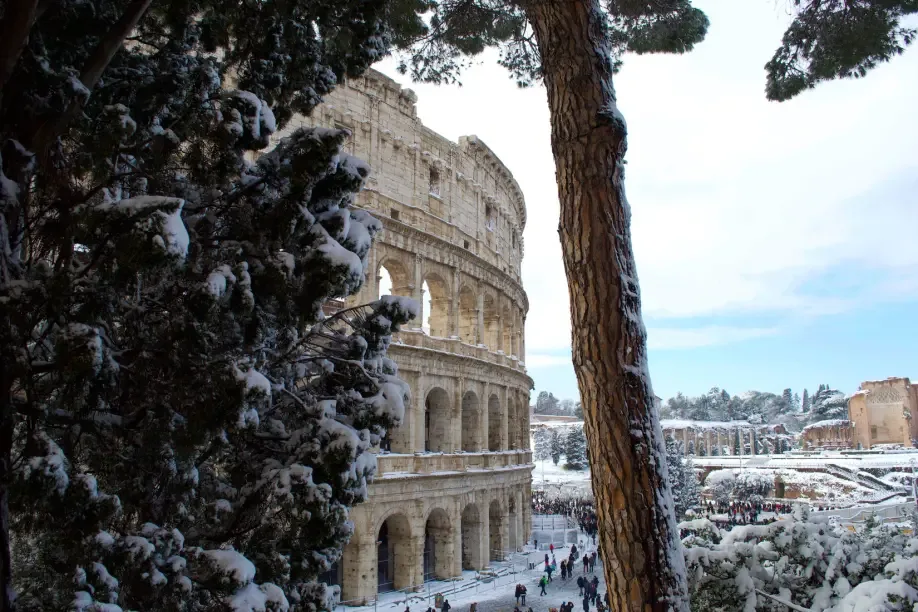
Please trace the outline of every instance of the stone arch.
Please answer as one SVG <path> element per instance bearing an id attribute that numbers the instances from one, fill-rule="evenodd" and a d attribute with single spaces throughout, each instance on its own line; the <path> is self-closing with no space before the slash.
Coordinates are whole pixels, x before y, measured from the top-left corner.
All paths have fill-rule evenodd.
<path id="1" fill-rule="evenodd" d="M 507 528 L 507 522 L 501 505 L 499 499 L 492 499 L 489 505 L 489 559 L 495 561 L 499 561 L 504 559 L 506 553 L 505 548 L 505 536 Z"/>
<path id="2" fill-rule="evenodd" d="M 425 451 L 434 452 L 450 452 L 449 440 L 450 420 L 450 396 L 445 390 L 439 387 L 432 387 L 425 397 L 424 430 Z"/>
<path id="3" fill-rule="evenodd" d="M 453 526 L 447 511 L 439 507 L 431 510 L 425 523 L 423 570 L 423 577 L 425 582 L 433 580 L 451 578 L 451 560 L 453 556 Z"/>
<path id="4" fill-rule="evenodd" d="M 502 450 L 501 445 L 502 415 L 500 400 L 497 394 L 492 394 L 488 400 L 488 451 L 497 451 Z"/>
<path id="5" fill-rule="evenodd" d="M 377 555 L 376 561 L 377 591 L 379 593 L 402 589 L 411 585 L 413 557 L 411 549 L 411 531 L 409 519 L 403 514 L 397 511 L 393 511 L 382 520 L 376 529 Z"/>
<path id="6" fill-rule="evenodd" d="M 499 338 L 500 316 L 497 299 L 490 293 L 485 293 L 483 297 L 483 322 L 484 326 L 482 343 L 486 345 L 491 351 L 496 351 L 499 347 Z"/>
<path id="7" fill-rule="evenodd" d="M 485 565 L 482 559 L 481 550 L 481 539 L 482 523 L 479 509 L 475 503 L 469 503 L 463 508 L 461 516 L 461 549 L 462 568 L 467 570 L 482 569 Z"/>
<path id="8" fill-rule="evenodd" d="M 423 285 L 425 300 L 429 300 L 425 309 L 425 320 L 421 324 L 429 336 L 445 338 L 449 336 L 449 314 L 451 298 L 447 284 L 438 273 L 429 273 L 424 276 Z"/>
<path id="9" fill-rule="evenodd" d="M 482 450 L 481 413 L 481 408 L 479 399 L 477 395 L 474 391 L 466 391 L 462 398 L 461 427 L 461 447 L 462 451 L 471 452 Z"/>
<path id="10" fill-rule="evenodd" d="M 394 256 L 387 256 L 382 259 L 378 266 L 376 275 L 377 297 L 388 293 L 392 295 L 411 296 L 411 280 L 410 267 L 403 261 L 399 258 Z M 387 277 L 389 281 L 387 286 L 386 281 Z"/>
<path id="11" fill-rule="evenodd" d="M 478 308 L 476 295 L 469 286 L 464 286 L 460 289 L 459 296 L 459 336 L 462 341 L 469 344 L 478 344 L 477 331 L 477 320 Z"/>

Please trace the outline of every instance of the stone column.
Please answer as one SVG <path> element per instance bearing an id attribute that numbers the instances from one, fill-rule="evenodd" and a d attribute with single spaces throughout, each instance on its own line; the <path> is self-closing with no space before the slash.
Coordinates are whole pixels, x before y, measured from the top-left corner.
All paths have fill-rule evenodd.
<path id="1" fill-rule="evenodd" d="M 415 535 L 407 538 L 410 551 L 405 562 L 411 567 L 400 567 L 398 552 L 396 554 L 396 567 L 395 574 L 396 582 L 395 587 L 397 588 L 420 587 L 424 582 L 424 568 L 423 564 L 425 537 L 424 528 L 422 525 L 421 530 L 421 535 Z M 406 577 L 401 587 L 400 587 L 398 580 L 400 574 Z"/>
<path id="2" fill-rule="evenodd" d="M 377 589 L 377 548 L 375 536 L 365 534 L 358 537 L 353 537 L 344 549 L 341 562 L 343 567 L 342 593 L 341 600 L 362 605 L 369 600 L 375 598 Z"/>
<path id="3" fill-rule="evenodd" d="M 484 293 L 479 293 L 477 297 L 477 340 L 476 344 L 484 344 Z"/>
<path id="4" fill-rule="evenodd" d="M 501 414 L 500 449 L 504 451 L 512 449 L 512 442 L 509 438 L 509 412 L 510 400 L 507 388 L 503 387 L 501 393 L 502 396 L 501 401 Z"/>
<path id="5" fill-rule="evenodd" d="M 757 452 L 756 447 L 756 434 L 755 430 L 750 430 L 749 434 L 750 436 L 750 452 L 751 456 L 756 456 Z"/>
<path id="6" fill-rule="evenodd" d="M 425 423 L 426 403 L 426 387 L 423 375 L 418 377 L 418 386 L 412 389 L 417 393 L 410 409 L 413 411 L 412 419 L 414 424 L 412 439 L 414 452 L 421 452 L 425 450 L 426 425 Z"/>
<path id="7" fill-rule="evenodd" d="M 683 445 L 683 452 L 684 456 L 688 456 L 688 428 L 684 428 L 682 431 Z"/>
<path id="8" fill-rule="evenodd" d="M 378 255 L 376 247 L 370 249 L 368 256 L 368 260 L 365 284 L 362 292 L 365 299 L 361 299 L 361 303 L 366 303 L 378 299 L 379 295 L 379 287 L 378 262 Z"/>
<path id="9" fill-rule="evenodd" d="M 462 533 L 461 506 L 457 505 L 455 512 L 451 513 L 451 520 L 454 527 L 452 531 L 453 539 L 452 559 L 451 572 L 451 576 L 460 576 L 462 572 Z"/>
<path id="10" fill-rule="evenodd" d="M 423 261 L 421 255 L 415 255 L 414 276 L 414 284 L 412 296 L 418 303 L 419 307 L 419 316 L 414 322 L 414 326 L 418 328 L 422 328 L 425 320 L 425 311 L 423 284 Z"/>
<path id="11" fill-rule="evenodd" d="M 454 400 L 454 407 L 450 425 L 451 437 L 449 447 L 453 453 L 462 450 L 462 426 L 463 428 L 462 409 L 463 397 L 465 390 L 465 383 L 464 379 L 458 379 L 456 393 Z"/>
<path id="12" fill-rule="evenodd" d="M 745 444 L 743 429 L 738 427 L 737 431 L 739 439 L 738 451 L 739 457 L 742 457 L 744 453 L 744 442 Z"/>
<path id="13" fill-rule="evenodd" d="M 452 287 L 450 304 L 449 323 L 448 335 L 452 337 L 460 337 L 460 307 L 459 302 L 460 280 L 460 274 L 458 269 L 454 269 L 451 281 Z"/>
<path id="14" fill-rule="evenodd" d="M 711 455 L 712 446 L 711 443 L 711 434 L 710 430 L 706 430 L 705 434 L 706 454 L 709 458 Z"/>
<path id="15" fill-rule="evenodd" d="M 499 298 L 496 306 L 497 310 L 497 339 L 496 346 L 491 349 L 495 351 L 502 350 L 506 354 L 510 354 L 509 347 L 505 347 L 504 336 L 504 323 L 502 314 L 503 312 L 503 299 Z"/>
<path id="16" fill-rule="evenodd" d="M 499 558 L 503 561 L 504 556 L 509 549 L 509 539 L 510 521 L 508 500 L 506 498 L 501 505 L 502 512 L 501 519 Z"/>
<path id="17" fill-rule="evenodd" d="M 525 363 L 525 357 L 526 353 L 525 348 L 525 317 L 522 317 L 519 342 L 519 353 L 518 355 L 519 359 Z"/>
<path id="18" fill-rule="evenodd" d="M 522 495 L 523 499 L 522 514 L 523 526 L 522 540 L 524 544 L 531 539 L 532 524 L 531 491 L 531 483 L 528 482 L 523 485 Z"/>
<path id="19" fill-rule="evenodd" d="M 490 561 L 490 515 L 488 502 L 485 500 L 479 505 L 480 511 L 480 527 L 481 531 L 479 535 L 480 555 L 479 557 L 482 568 L 488 566 Z"/>
<path id="20" fill-rule="evenodd" d="M 480 421 L 481 441 L 480 439 L 479 450 L 483 452 L 488 450 L 490 445 L 490 434 L 489 430 L 490 424 L 490 394 L 489 383 L 485 382 L 483 387 L 484 391 L 484 397 L 480 404 L 481 409 L 479 417 Z"/>

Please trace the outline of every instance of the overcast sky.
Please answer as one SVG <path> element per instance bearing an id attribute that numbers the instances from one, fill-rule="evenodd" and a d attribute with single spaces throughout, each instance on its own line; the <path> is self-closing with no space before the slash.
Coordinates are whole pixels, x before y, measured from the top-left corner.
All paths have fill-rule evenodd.
<path id="1" fill-rule="evenodd" d="M 780 393 L 787 386 L 799 392 L 824 382 L 850 393 L 864 380 L 918 374 L 918 58 L 914 48 L 860 80 L 827 83 L 782 105 L 764 100 L 764 65 L 775 50 L 789 18 L 774 0 L 695 0 L 712 21 L 707 40 L 686 56 L 629 56 L 615 82 L 620 106 L 630 127 L 626 186 L 633 213 L 633 236 L 649 342 L 651 377 L 656 394 L 666 398 L 680 391 L 694 396 L 716 385 L 734 394 L 751 389 Z M 551 150 L 547 101 L 542 86 L 520 91 L 489 55 L 463 76 L 463 87 L 409 84 L 386 62 L 377 67 L 414 89 L 419 96 L 418 113 L 424 124 L 454 141 L 461 135 L 476 134 L 499 155 L 520 183 L 528 204 L 523 280 L 530 302 L 526 331 L 527 365 L 537 393 L 546 389 L 561 397 L 577 398 L 577 384 L 570 359 L 570 316 L 557 227 L 559 211 Z"/>

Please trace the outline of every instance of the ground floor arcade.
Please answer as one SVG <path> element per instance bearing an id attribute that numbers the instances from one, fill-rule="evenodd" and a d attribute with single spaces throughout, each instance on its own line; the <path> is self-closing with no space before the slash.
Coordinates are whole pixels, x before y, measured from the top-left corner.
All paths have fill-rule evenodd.
<path id="1" fill-rule="evenodd" d="M 377 491 L 370 501 L 355 508 L 351 515 L 356 529 L 340 561 L 341 598 L 343 602 L 358 603 L 373 599 L 378 592 L 419 588 L 427 581 L 457 577 L 464 570 L 486 568 L 491 560 L 502 560 L 511 552 L 520 551 L 528 538 L 531 524 L 529 466 L 521 469 L 506 469 L 476 474 L 433 475 L 421 478 L 385 479 L 372 488 L 402 489 L 402 493 Z"/>

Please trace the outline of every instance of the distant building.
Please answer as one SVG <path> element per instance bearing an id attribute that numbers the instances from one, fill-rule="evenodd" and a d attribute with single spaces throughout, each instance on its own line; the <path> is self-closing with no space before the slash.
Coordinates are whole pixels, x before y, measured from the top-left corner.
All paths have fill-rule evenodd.
<path id="1" fill-rule="evenodd" d="M 866 381 L 860 385 L 860 389 L 849 398 L 848 407 L 849 417 L 853 430 L 853 445 L 868 449 L 881 445 L 900 445 L 907 448 L 914 447 L 913 440 L 918 439 L 918 386 L 911 385 L 909 378 L 899 377 L 892 377 L 879 381 Z"/>
<path id="2" fill-rule="evenodd" d="M 804 450 L 824 449 L 829 450 L 849 449 L 856 446 L 854 427 L 849 419 L 831 419 L 815 422 L 805 427 L 801 433 L 801 444 Z"/>

